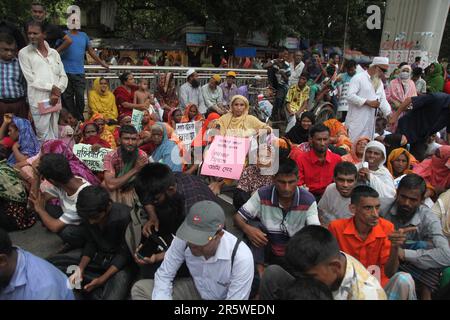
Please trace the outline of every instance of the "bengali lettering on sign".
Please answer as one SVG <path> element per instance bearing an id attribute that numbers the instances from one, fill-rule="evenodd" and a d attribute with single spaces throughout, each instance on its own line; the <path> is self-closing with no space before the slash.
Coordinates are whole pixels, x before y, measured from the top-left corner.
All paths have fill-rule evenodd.
<path id="1" fill-rule="evenodd" d="M 142 129 L 142 121 L 144 113 L 145 112 L 135 109 L 133 109 L 132 116 L 132 120 L 131 122 L 132 124 L 136 129 L 139 133 Z"/>
<path id="2" fill-rule="evenodd" d="M 100 148 L 98 152 L 91 151 L 91 145 L 85 144 L 75 144 L 73 148 L 73 153 L 84 163 L 85 163 L 88 168 L 93 171 L 100 171 L 100 172 L 104 170 L 103 166 L 103 162 L 105 155 L 112 151 L 112 149 Z"/>
<path id="3" fill-rule="evenodd" d="M 235 180 L 239 179 L 244 168 L 246 156 L 250 146 L 250 142 L 248 138 L 224 136 L 215 136 L 215 137 L 206 155 L 202 168 L 201 175 L 213 176 L 231 179 Z"/>
<path id="4" fill-rule="evenodd" d="M 180 140 L 181 141 L 186 145 L 190 145 L 194 139 L 198 130 L 196 129 L 199 127 L 197 122 L 190 122 L 188 123 L 180 123 L 176 124 L 176 133 Z"/>

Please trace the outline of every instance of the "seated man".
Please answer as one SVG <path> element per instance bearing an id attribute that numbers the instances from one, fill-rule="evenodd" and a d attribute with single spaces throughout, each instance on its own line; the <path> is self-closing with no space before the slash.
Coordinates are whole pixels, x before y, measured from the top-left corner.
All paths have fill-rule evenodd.
<path id="1" fill-rule="evenodd" d="M 280 300 L 282 297 L 281 293 L 283 289 L 291 285 L 295 282 L 295 277 L 310 276 L 324 283 L 332 290 L 334 300 L 386 300 L 386 295 L 378 280 L 368 272 L 361 263 L 351 256 L 345 253 L 340 252 L 338 243 L 331 233 L 326 229 L 320 226 L 307 226 L 298 232 L 290 241 L 287 247 L 286 254 L 286 260 L 293 273 L 291 274 L 281 267 L 277 265 L 273 265 L 267 268 L 261 281 L 261 293 L 260 298 L 264 300 Z"/>
<path id="2" fill-rule="evenodd" d="M 388 238 L 394 231 L 394 227 L 391 222 L 379 217 L 380 202 L 378 193 L 369 186 L 357 186 L 352 192 L 349 210 L 354 216 L 347 219 L 340 219 L 332 221 L 328 228 L 337 240 L 341 250 L 359 260 L 372 274 L 376 276 L 385 290 L 389 300 L 416 300 L 415 288 L 414 281 L 409 274 L 402 272 L 395 273 L 398 268 L 398 249 L 397 242 L 392 243 Z M 406 229 L 400 229 L 399 234 L 400 232 L 407 233 Z"/>
<path id="3" fill-rule="evenodd" d="M 310 129 L 309 138 L 311 149 L 309 152 L 301 152 L 297 149 L 294 149 L 290 157 L 296 162 L 299 169 L 299 178 L 298 185 L 307 187 L 311 193 L 315 196 L 317 201 L 318 201 L 325 191 L 326 187 L 333 182 L 333 174 L 336 164 L 342 161 L 340 156 L 328 150 L 330 142 L 330 129 L 322 124 L 316 124 Z"/>
<path id="4" fill-rule="evenodd" d="M 73 291 L 67 286 L 68 282 L 67 278 L 63 273 L 46 261 L 32 254 L 17 247 L 13 247 L 10 239 L 6 231 L 0 228 L 0 300 L 74 300 Z"/>
<path id="5" fill-rule="evenodd" d="M 173 299 L 236 300 L 244 300 L 249 298 L 254 274 L 254 264 L 251 252 L 247 246 L 230 233 L 224 230 L 225 216 L 223 209 L 213 201 L 201 201 L 192 206 L 185 220 L 178 230 L 166 254 L 162 264 L 156 273 L 154 280 L 141 280 L 134 285 L 131 293 L 134 300 L 150 299 L 155 300 Z M 192 278 L 174 280 L 177 272 L 184 261 L 187 266 Z"/>
<path id="6" fill-rule="evenodd" d="M 67 251 L 70 249 L 82 247 L 85 241 L 85 230 L 81 225 L 82 220 L 77 213 L 76 204 L 79 193 L 85 188 L 91 184 L 80 177 L 73 175 L 68 160 L 61 154 L 45 154 L 40 159 L 38 166 L 38 173 L 52 185 L 46 184 L 42 186 L 43 192 L 38 188 L 32 191 L 30 195 L 30 201 L 33 203 L 35 212 L 38 214 L 44 226 L 52 232 L 57 234 L 66 244 L 62 251 Z M 60 206 L 57 206 L 46 203 L 52 199 L 58 199 Z M 41 176 L 36 176 L 34 181 L 41 181 Z"/>
<path id="7" fill-rule="evenodd" d="M 82 284 L 81 290 L 82 297 L 98 300 L 124 300 L 128 295 L 134 273 L 131 267 L 132 259 L 125 242 L 125 231 L 130 221 L 130 208 L 123 204 L 113 203 L 107 190 L 99 186 L 88 186 L 81 191 L 76 204 L 78 214 L 84 220 L 87 231 L 86 236 L 87 241 L 81 254 L 81 261 L 79 251 L 75 251 L 62 255 L 53 256 L 48 260 L 64 272 L 69 272 L 69 266 L 78 265 L 78 269 L 70 277 L 70 284 L 76 288 L 78 284 Z"/>
<path id="8" fill-rule="evenodd" d="M 409 232 L 406 237 L 401 232 L 392 234 L 390 237 L 391 241 L 402 244 L 398 251 L 397 259 L 400 261 L 400 270 L 410 273 L 419 287 L 420 295 L 420 299 L 430 299 L 432 292 L 438 289 L 441 271 L 450 265 L 450 252 L 449 243 L 443 233 L 440 221 L 436 215 L 427 207 L 422 204 L 426 190 L 426 184 L 423 178 L 415 174 L 407 174 L 400 182 L 397 191 L 397 195 L 395 199 L 382 199 L 380 212 L 380 216 L 392 222 L 397 230 L 401 228 L 416 227 L 415 232 Z"/>
<path id="9" fill-rule="evenodd" d="M 113 202 L 122 203 L 133 208 L 138 199 L 134 187 L 134 181 L 135 177 L 139 172 L 148 162 L 148 157 L 146 153 L 138 148 L 138 133 L 135 127 L 131 125 L 122 125 L 120 129 L 119 137 L 120 147 L 108 154 L 104 158 L 104 182 L 107 189 L 110 192 Z"/>
<path id="10" fill-rule="evenodd" d="M 342 162 L 337 164 L 334 170 L 334 179 L 335 183 L 330 184 L 326 189 L 321 199 L 318 204 L 319 219 L 320 219 L 322 225 L 326 227 L 331 222 L 336 219 L 348 218 L 352 216 L 348 209 L 350 204 L 350 197 L 353 189 L 356 185 L 357 179 L 357 170 L 354 164 L 347 162 Z"/>
<path id="11" fill-rule="evenodd" d="M 235 225 L 244 232 L 250 243 L 250 247 L 260 276 L 264 273 L 264 264 L 277 264 L 284 265 L 284 258 L 286 246 L 290 238 L 298 231 L 307 225 L 320 225 L 318 217 L 317 205 L 313 196 L 307 191 L 297 186 L 298 180 L 298 169 L 295 163 L 292 159 L 285 159 L 280 161 L 278 171 L 274 178 L 272 185 L 260 188 L 254 193 L 247 203 L 242 206 L 234 217 Z"/>

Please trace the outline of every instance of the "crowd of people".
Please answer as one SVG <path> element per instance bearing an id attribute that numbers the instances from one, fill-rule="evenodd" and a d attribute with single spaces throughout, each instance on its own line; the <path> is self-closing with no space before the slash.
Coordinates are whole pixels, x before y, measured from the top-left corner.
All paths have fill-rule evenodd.
<path id="1" fill-rule="evenodd" d="M 236 72 L 214 75 L 201 87 L 196 69 L 186 70 L 186 83 L 176 89 L 173 73 L 160 75 L 155 93 L 149 91 L 149 81 L 124 71 L 119 77 L 121 85 L 111 90 L 107 78 L 97 78 L 85 97 L 84 61 L 86 53 L 107 68 L 89 45 L 88 36 L 76 28 L 63 33 L 45 20 L 45 6 L 33 2 L 32 18 L 25 28 L 29 44 L 19 50 L 14 34 L 0 33 L 0 221 L 0 299 L 92 299 L 96 300 L 227 299 L 424 300 L 449 297 L 450 279 L 450 97 L 443 66 L 436 61 L 427 68 L 425 77 L 419 67 L 401 63 L 388 80 L 389 59 L 376 56 L 368 66 L 349 60 L 342 64 L 339 55 L 332 54 L 328 63 L 322 63 L 319 52 L 296 52 L 292 63 L 287 60 L 287 50 L 282 50 L 278 58 L 266 63 L 273 108 L 271 118 L 265 122 L 252 114 L 247 92 L 236 86 Z M 256 162 L 247 159 L 239 179 L 201 175 L 203 162 L 191 161 L 198 152 L 204 160 L 216 136 L 241 138 L 256 143 Z M 33 227 L 37 222 L 62 240 L 63 246 L 44 260 L 12 244 L 8 233 Z M 92 164 L 74 153 L 74 145 L 87 144 L 93 154 L 106 149 L 100 169 L 93 169 Z M 224 205 L 218 196 L 231 190 L 235 233 L 226 222 Z M 334 106 L 335 117 L 316 120 L 315 105 L 324 99 Z M 186 144 L 177 132 L 177 124 L 194 123 L 197 129 L 192 141 Z M 141 123 L 132 122 L 135 110 L 143 112 Z M 277 136 L 273 126 L 281 122 L 287 127 Z"/>

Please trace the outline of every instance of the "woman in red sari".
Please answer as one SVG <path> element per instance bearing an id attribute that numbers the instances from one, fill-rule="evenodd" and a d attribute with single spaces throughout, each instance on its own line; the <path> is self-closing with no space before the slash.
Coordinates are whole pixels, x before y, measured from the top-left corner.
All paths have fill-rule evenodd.
<path id="1" fill-rule="evenodd" d="M 163 121 L 167 122 L 168 118 L 168 115 L 170 111 L 178 106 L 179 102 L 177 95 L 176 88 L 174 80 L 174 75 L 170 71 L 169 73 L 161 74 L 159 78 L 159 82 L 155 93 L 155 97 L 158 101 L 161 106 L 164 110 Z"/>
<path id="2" fill-rule="evenodd" d="M 188 104 L 186 107 L 184 114 L 181 120 L 181 123 L 186 123 L 195 121 L 203 121 L 205 120 L 202 114 L 199 113 L 197 105 L 193 104 Z"/>
<path id="3" fill-rule="evenodd" d="M 114 94 L 116 101 L 117 109 L 118 107 L 119 116 L 123 115 L 127 115 L 131 116 L 133 109 L 137 109 L 143 111 L 148 109 L 148 105 L 144 104 L 134 104 L 134 94 L 138 87 L 135 82 L 133 74 L 129 72 L 124 72 L 126 73 L 121 74 L 119 78 L 122 84 L 114 90 Z"/>
<path id="4" fill-rule="evenodd" d="M 104 140 L 100 138 L 99 127 L 96 123 L 92 121 L 89 121 L 84 123 L 81 127 L 81 131 L 83 136 L 81 142 L 81 143 L 88 144 L 92 146 L 92 150 L 97 151 L 101 148 L 111 148 L 110 144 Z"/>

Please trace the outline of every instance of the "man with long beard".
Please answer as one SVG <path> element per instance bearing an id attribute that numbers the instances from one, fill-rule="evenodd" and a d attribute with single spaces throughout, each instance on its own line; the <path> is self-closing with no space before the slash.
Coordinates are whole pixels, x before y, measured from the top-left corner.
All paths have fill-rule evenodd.
<path id="1" fill-rule="evenodd" d="M 371 139 L 374 139 L 376 115 L 381 111 L 385 117 L 391 114 L 391 108 L 387 100 L 382 80 L 389 67 L 389 62 L 388 58 L 382 57 L 375 57 L 372 63 L 367 71 L 356 74 L 350 81 L 347 98 L 348 106 L 348 114 L 346 118 L 346 125 L 349 131 L 351 141 L 354 142 L 361 136 L 367 136 Z"/>
<path id="2" fill-rule="evenodd" d="M 194 104 L 198 106 L 198 109 L 201 114 L 205 115 L 206 111 L 205 101 L 204 101 L 200 85 L 198 73 L 193 69 L 189 69 L 186 74 L 187 82 L 183 84 L 180 88 L 179 95 L 180 99 L 180 103 L 179 107 L 181 108 L 183 112 L 188 104 Z"/>
<path id="3" fill-rule="evenodd" d="M 138 199 L 134 187 L 134 181 L 135 177 L 148 162 L 148 157 L 146 153 L 138 148 L 138 133 L 134 126 L 129 125 L 125 125 L 120 128 L 119 138 L 120 147 L 116 150 L 106 155 L 104 159 L 104 182 L 106 187 L 110 193 L 113 201 L 133 207 Z"/>

